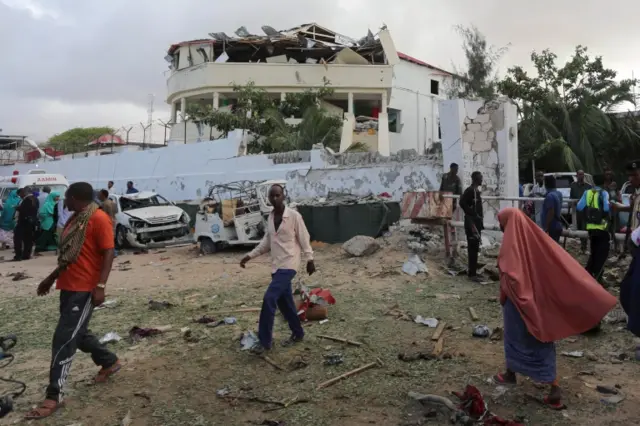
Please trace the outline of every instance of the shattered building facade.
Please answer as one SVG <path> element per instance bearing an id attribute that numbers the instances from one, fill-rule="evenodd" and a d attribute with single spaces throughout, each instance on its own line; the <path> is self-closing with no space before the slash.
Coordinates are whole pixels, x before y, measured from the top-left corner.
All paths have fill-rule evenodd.
<path id="1" fill-rule="evenodd" d="M 405 149 L 413 149 L 422 154 L 440 140 L 438 102 L 444 98 L 445 87 L 451 82 L 452 74 L 397 51 L 389 32 L 385 27 L 376 35 L 370 32 L 359 41 L 312 23 L 281 31 L 265 26 L 261 27 L 265 35 L 253 35 L 242 26 L 232 37 L 224 33 L 209 33 L 211 38 L 181 42 L 171 46 L 165 58 L 169 64 L 167 104 L 171 105 L 171 140 L 193 142 L 209 141 L 209 134 L 217 135 L 215 129 L 210 131 L 206 126 L 189 122 L 180 125 L 190 103 L 210 103 L 214 109 L 232 108 L 234 103 L 233 84 L 241 85 L 252 82 L 277 98 L 283 99 L 287 94 L 321 87 L 328 81 L 335 94 L 321 105 L 328 111 L 344 118 L 340 151 L 357 142 L 365 143 L 372 151 L 387 155 Z"/>

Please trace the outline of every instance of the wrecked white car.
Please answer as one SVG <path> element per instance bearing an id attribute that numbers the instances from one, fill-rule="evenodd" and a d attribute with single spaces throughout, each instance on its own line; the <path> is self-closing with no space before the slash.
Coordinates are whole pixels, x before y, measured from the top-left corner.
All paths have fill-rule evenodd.
<path id="1" fill-rule="evenodd" d="M 121 248 L 131 247 L 138 248 L 146 248 L 157 243 L 165 245 L 190 241 L 189 215 L 183 210 L 154 192 L 148 192 L 120 195 L 110 194 L 109 198 L 117 205 L 115 238 L 117 246 Z"/>

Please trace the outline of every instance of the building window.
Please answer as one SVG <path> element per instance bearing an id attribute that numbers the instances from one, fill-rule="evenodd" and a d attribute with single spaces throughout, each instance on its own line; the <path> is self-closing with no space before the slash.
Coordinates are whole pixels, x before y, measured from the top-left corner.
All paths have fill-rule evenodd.
<path id="1" fill-rule="evenodd" d="M 401 133 L 401 111 L 397 109 L 392 108 L 388 108 L 388 120 L 389 132 L 397 133 Z"/>
<path id="2" fill-rule="evenodd" d="M 435 95 L 439 95 L 439 81 L 435 80 L 431 80 L 431 94 Z"/>

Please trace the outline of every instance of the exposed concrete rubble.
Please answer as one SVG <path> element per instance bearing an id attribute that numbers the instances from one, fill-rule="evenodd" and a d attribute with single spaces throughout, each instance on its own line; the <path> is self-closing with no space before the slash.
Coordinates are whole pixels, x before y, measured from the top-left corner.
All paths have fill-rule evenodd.
<path id="1" fill-rule="evenodd" d="M 330 192 L 327 197 L 321 197 L 314 199 L 309 199 L 296 203 L 296 205 L 326 206 L 348 205 L 361 204 L 378 203 L 388 201 L 388 198 L 374 195 L 362 196 L 358 196 L 350 194 L 336 193 Z"/>
<path id="2" fill-rule="evenodd" d="M 209 33 L 210 39 L 194 40 L 186 43 L 196 45 L 195 52 L 203 57 L 205 62 L 250 62 L 320 64 L 383 65 L 388 63 L 388 55 L 398 55 L 394 48 L 387 53 L 383 47 L 385 40 L 386 27 L 382 28 L 380 33 L 375 35 L 369 30 L 366 36 L 358 40 L 339 34 L 314 23 L 311 23 L 280 31 L 266 25 L 261 28 L 264 35 L 251 34 L 244 26 L 235 31 L 235 37 L 222 32 Z M 183 43 L 173 45 L 169 48 L 167 60 L 174 61 L 176 52 Z M 189 64 L 193 63 L 190 52 Z"/>
<path id="3" fill-rule="evenodd" d="M 366 236 L 358 235 L 349 240 L 343 244 L 342 249 L 350 255 L 356 257 L 361 257 L 370 255 L 376 252 L 380 247 L 380 245 L 376 239 L 371 237 Z"/>

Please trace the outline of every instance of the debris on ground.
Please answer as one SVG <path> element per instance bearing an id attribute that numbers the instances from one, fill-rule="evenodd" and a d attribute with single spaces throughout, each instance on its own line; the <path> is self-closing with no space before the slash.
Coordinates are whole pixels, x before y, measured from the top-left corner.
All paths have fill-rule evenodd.
<path id="1" fill-rule="evenodd" d="M 502 327 L 496 327 L 492 332 L 490 335 L 490 340 L 495 341 L 497 341 L 502 340 L 503 336 L 503 331 Z"/>
<path id="2" fill-rule="evenodd" d="M 132 424 L 131 411 L 129 410 L 126 415 L 121 421 L 120 425 L 123 426 L 129 426 Z"/>
<path id="3" fill-rule="evenodd" d="M 207 323 L 207 327 L 213 328 L 217 327 L 221 325 L 233 325 L 237 323 L 237 319 L 234 317 L 226 317 L 221 320 L 213 323 Z"/>
<path id="4" fill-rule="evenodd" d="M 427 406 L 435 406 L 439 408 L 447 408 L 451 414 L 449 421 L 453 424 L 469 425 L 479 423 L 486 425 L 525 426 L 517 421 L 503 419 L 490 412 L 480 392 L 475 386 L 467 385 L 463 393 L 451 392 L 460 399 L 460 404 L 457 406 L 448 398 L 435 395 L 422 394 L 415 392 L 409 392 L 409 397 Z"/>
<path id="5" fill-rule="evenodd" d="M 129 336 L 132 341 L 135 342 L 139 341 L 144 338 L 155 336 L 161 334 L 163 331 L 157 328 L 141 328 L 137 326 L 133 326 L 129 332 Z"/>
<path id="6" fill-rule="evenodd" d="M 149 310 L 157 310 L 155 311 L 163 310 L 174 307 L 175 305 L 166 301 L 159 301 L 149 300 L 148 306 L 149 305 Z"/>
<path id="7" fill-rule="evenodd" d="M 446 294 L 437 293 L 434 297 L 438 300 L 449 300 L 453 299 L 456 300 L 460 300 L 461 298 L 459 295 L 455 294 Z"/>
<path id="8" fill-rule="evenodd" d="M 193 322 L 201 324 L 208 324 L 213 323 L 217 321 L 214 317 L 210 317 L 210 316 L 205 315 L 200 318 L 196 319 L 193 320 Z"/>
<path id="9" fill-rule="evenodd" d="M 317 335 L 318 339 L 319 338 L 330 340 L 347 344 L 355 346 L 362 346 L 362 343 L 359 342 L 346 339 L 335 337 L 324 335 Z"/>
<path id="10" fill-rule="evenodd" d="M 14 272 L 16 273 L 11 273 L 7 274 L 7 277 L 13 277 L 12 280 L 13 281 L 19 281 L 31 278 L 31 277 L 24 272 Z"/>
<path id="11" fill-rule="evenodd" d="M 389 310 L 383 315 L 391 316 L 397 319 L 407 321 L 413 321 L 413 316 L 404 311 L 400 310 L 400 308 L 398 304 L 396 302 L 396 304 L 389 308 Z"/>
<path id="12" fill-rule="evenodd" d="M 484 338 L 489 337 L 491 334 L 491 329 L 485 325 L 478 325 L 474 326 L 473 331 L 472 333 L 473 337 Z"/>
<path id="13" fill-rule="evenodd" d="M 572 351 L 570 352 L 564 351 L 560 353 L 564 356 L 574 358 L 580 358 L 584 357 L 584 352 L 582 351 Z"/>
<path id="14" fill-rule="evenodd" d="M 264 410 L 262 411 L 265 412 L 280 410 L 296 404 L 304 403 L 308 403 L 310 399 L 302 398 L 297 396 L 280 401 L 253 396 L 249 396 L 233 394 L 229 388 L 225 387 L 217 391 L 216 394 L 219 398 L 226 399 L 233 401 L 243 400 L 244 401 L 275 405 L 277 407 Z"/>
<path id="15" fill-rule="evenodd" d="M 194 334 L 192 330 L 187 327 L 181 329 L 182 334 L 185 341 L 189 343 L 196 343 L 200 341 L 201 339 L 200 337 Z"/>
<path id="16" fill-rule="evenodd" d="M 437 327 L 439 322 L 438 319 L 434 318 L 425 318 L 420 315 L 417 315 L 414 320 L 415 323 L 421 324 L 427 326 L 431 328 L 435 328 Z"/>
<path id="17" fill-rule="evenodd" d="M 411 362 L 419 360 L 434 360 L 438 358 L 435 354 L 426 352 L 417 352 L 413 353 L 398 353 L 398 359 L 404 362 Z"/>
<path id="18" fill-rule="evenodd" d="M 117 342 L 121 340 L 122 338 L 115 332 L 109 332 L 104 335 L 99 341 L 102 344 L 104 344 L 112 342 Z"/>
<path id="19" fill-rule="evenodd" d="M 305 368 L 309 365 L 307 361 L 304 357 L 300 355 L 296 355 L 289 363 L 290 369 L 295 370 Z"/>
<path id="20" fill-rule="evenodd" d="M 356 369 L 350 371 L 334 378 L 324 382 L 318 385 L 316 389 L 317 390 L 328 387 L 342 380 L 352 376 L 368 370 L 375 367 L 381 367 L 384 365 L 381 359 L 377 358 L 375 362 L 372 362 Z"/>
<path id="21" fill-rule="evenodd" d="M 407 261 L 403 264 L 402 269 L 403 272 L 411 276 L 414 276 L 421 272 L 424 273 L 429 273 L 426 265 L 420 258 L 417 254 L 413 253 L 409 257 Z"/>
<path id="22" fill-rule="evenodd" d="M 116 299 L 110 299 L 112 300 L 107 300 L 101 304 L 101 305 L 94 308 L 94 311 L 112 308 L 115 308 L 118 304 L 118 300 Z"/>
<path id="23" fill-rule="evenodd" d="M 336 354 L 332 354 L 324 355 L 324 365 L 329 366 L 338 365 L 343 363 L 344 362 L 344 358 L 343 354 L 339 353 L 334 353 Z"/>
<path id="24" fill-rule="evenodd" d="M 345 252 L 351 256 L 358 257 L 368 256 L 376 252 L 380 248 L 380 244 L 373 238 L 368 236 L 358 235 L 345 242 L 342 247 Z"/>
<path id="25" fill-rule="evenodd" d="M 479 319 L 479 318 L 474 308 L 473 307 L 469 307 L 468 310 L 470 314 L 471 319 L 474 321 L 478 321 Z"/>
<path id="26" fill-rule="evenodd" d="M 610 325 L 621 324 L 627 324 L 627 316 L 623 309 L 618 307 L 611 311 L 603 318 L 603 322 Z"/>
<path id="27" fill-rule="evenodd" d="M 240 340 L 240 343 L 242 347 L 241 350 L 248 350 L 250 349 L 259 342 L 259 340 L 255 333 L 252 331 L 246 331 L 242 336 Z"/>
<path id="28" fill-rule="evenodd" d="M 431 229 L 423 227 L 416 229 L 410 230 L 407 239 L 407 244 L 408 248 L 415 252 L 436 252 L 442 250 L 443 244 L 441 241 L 441 235 L 432 231 Z"/>
<path id="29" fill-rule="evenodd" d="M 296 300 L 296 305 L 297 313 L 301 321 L 316 321 L 325 320 L 328 315 L 328 306 L 333 305 L 337 303 L 330 290 L 321 288 L 310 289 L 299 282 L 294 293 L 300 298 Z"/>

